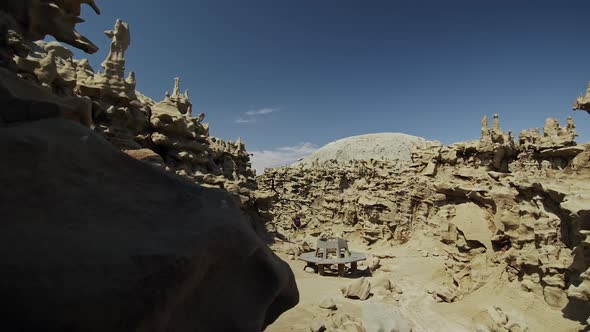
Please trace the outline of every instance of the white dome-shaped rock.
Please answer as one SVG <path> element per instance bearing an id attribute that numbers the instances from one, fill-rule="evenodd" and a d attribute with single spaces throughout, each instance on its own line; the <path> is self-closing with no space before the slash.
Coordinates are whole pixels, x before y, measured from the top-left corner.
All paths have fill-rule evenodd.
<path id="1" fill-rule="evenodd" d="M 403 164 L 407 164 L 411 162 L 411 150 L 414 145 L 423 146 L 429 142 L 426 139 L 401 133 L 376 133 L 349 137 L 337 140 L 326 145 L 315 152 L 295 164 L 311 164 L 315 162 L 321 163 L 326 161 L 333 160 L 340 162 L 347 162 L 353 160 L 396 160 Z"/>

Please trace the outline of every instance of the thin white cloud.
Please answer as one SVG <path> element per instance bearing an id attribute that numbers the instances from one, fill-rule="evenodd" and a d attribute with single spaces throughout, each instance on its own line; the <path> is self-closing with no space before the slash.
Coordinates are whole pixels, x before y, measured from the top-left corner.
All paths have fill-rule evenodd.
<path id="1" fill-rule="evenodd" d="M 263 108 L 261 109 L 244 112 L 248 116 L 252 116 L 267 115 L 269 114 L 278 112 L 280 109 L 276 108 Z"/>
<path id="2" fill-rule="evenodd" d="M 291 164 L 308 155 L 314 152 L 318 149 L 318 146 L 314 144 L 306 142 L 307 143 L 300 143 L 294 146 L 279 147 L 279 148 L 268 150 L 251 151 L 252 155 L 251 161 L 253 167 L 259 175 L 262 174 L 265 168 L 272 168 Z"/>
<path id="3" fill-rule="evenodd" d="M 278 108 L 262 108 L 257 110 L 253 110 L 245 112 L 234 121 L 235 123 L 240 124 L 254 123 L 257 122 L 258 117 L 267 115 L 278 112 L 281 110 Z"/>
<path id="4" fill-rule="evenodd" d="M 233 122 L 240 124 L 252 123 L 255 122 L 255 119 L 249 118 L 239 117 Z"/>

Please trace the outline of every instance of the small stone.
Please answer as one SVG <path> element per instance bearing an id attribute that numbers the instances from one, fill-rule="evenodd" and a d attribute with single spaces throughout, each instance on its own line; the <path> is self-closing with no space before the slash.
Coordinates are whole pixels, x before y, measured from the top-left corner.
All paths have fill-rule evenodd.
<path id="1" fill-rule="evenodd" d="M 309 252 L 313 251 L 312 247 L 305 241 L 300 245 L 300 247 L 299 248 L 301 252 Z"/>
<path id="2" fill-rule="evenodd" d="M 371 272 L 374 272 L 381 267 L 380 260 L 380 259 L 375 257 L 371 257 L 368 261 L 368 266 Z"/>
<path id="3" fill-rule="evenodd" d="M 304 269 L 305 272 L 310 273 L 316 273 L 313 267 L 309 266 L 306 266 Z"/>
<path id="4" fill-rule="evenodd" d="M 371 285 L 369 281 L 365 278 L 361 278 L 346 286 L 341 288 L 343 295 L 348 298 L 364 300 L 368 299 L 371 293 Z"/>
<path id="5" fill-rule="evenodd" d="M 379 271 L 382 272 L 386 273 L 390 273 L 393 272 L 393 267 L 389 266 L 385 265 L 387 266 L 381 266 Z"/>
<path id="6" fill-rule="evenodd" d="M 312 332 L 322 332 L 326 331 L 326 327 L 325 327 L 324 323 L 323 323 L 319 321 L 313 321 L 310 323 L 309 330 Z"/>
<path id="7" fill-rule="evenodd" d="M 288 258 L 290 260 L 295 260 L 295 256 L 293 255 L 289 255 Z"/>
<path id="8" fill-rule="evenodd" d="M 429 253 L 425 251 L 422 253 L 422 257 L 428 257 L 429 255 Z"/>
<path id="9" fill-rule="evenodd" d="M 453 302 L 458 298 L 456 289 L 448 286 L 444 286 L 439 289 L 439 290 L 435 291 L 434 295 L 435 294 L 437 298 L 439 298 L 443 301 L 449 303 Z"/>
<path id="10" fill-rule="evenodd" d="M 320 302 L 319 307 L 325 309 L 333 310 L 337 310 L 337 307 L 333 299 L 331 298 L 325 298 Z"/>
<path id="11" fill-rule="evenodd" d="M 390 279 L 384 276 L 380 276 L 382 277 L 375 278 L 372 280 L 372 284 L 371 291 L 375 294 L 387 297 L 389 296 L 394 288 L 394 287 Z"/>
<path id="12" fill-rule="evenodd" d="M 488 313 L 491 319 L 499 326 L 503 326 L 508 322 L 508 318 L 506 314 L 498 307 L 495 307 L 488 309 Z"/>

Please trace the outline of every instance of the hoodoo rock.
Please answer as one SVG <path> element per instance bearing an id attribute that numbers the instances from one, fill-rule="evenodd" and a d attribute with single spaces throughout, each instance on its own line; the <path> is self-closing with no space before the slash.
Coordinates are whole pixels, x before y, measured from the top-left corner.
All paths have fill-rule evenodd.
<path id="1" fill-rule="evenodd" d="M 176 77 L 172 94 L 166 93 L 164 100 L 158 103 L 136 90 L 136 75 L 132 70 L 126 75 L 127 65 L 125 55 L 131 45 L 131 30 L 129 24 L 121 20 L 117 20 L 112 30 L 105 31 L 106 37 L 110 39 L 109 51 L 101 65 L 102 71 L 95 72 L 86 59 L 72 59 L 73 53 L 57 42 L 34 41 L 28 34 L 20 35 L 20 31 L 26 31 L 28 22 L 25 18 L 14 19 L 18 1 L 11 0 L 12 5 L 3 4 L 6 13 L 0 16 L 0 37 L 6 37 L 4 43 L 0 40 L 0 98 L 7 107 L 0 108 L 0 123 L 10 124 L 49 118 L 68 118 L 91 128 L 118 148 L 125 151 L 150 150 L 159 155 L 163 162 L 158 164 L 165 170 L 183 176 L 196 183 L 225 189 L 232 192 L 235 200 L 242 202 L 242 208 L 252 217 L 256 218 L 254 194 L 256 183 L 245 144 L 241 140 L 227 141 L 209 135 L 209 124 L 203 122 L 205 116 L 202 112 L 195 117 L 192 113 L 192 104 L 187 92 L 180 93 L 180 79 Z M 71 9 L 69 4 L 59 2 L 65 13 L 70 10 L 79 15 L 79 9 Z M 32 14 L 38 15 L 45 4 L 38 5 Z M 52 35 L 55 31 L 47 29 L 44 33 Z M 31 3 L 42 2 L 38 0 L 26 0 Z M 90 1 L 81 1 L 93 5 Z M 133 156 L 139 153 L 129 153 Z"/>
<path id="2" fill-rule="evenodd" d="M 590 82 L 589 84 L 585 94 L 580 95 L 575 101 L 573 107 L 574 110 L 579 110 L 588 112 L 590 115 Z"/>

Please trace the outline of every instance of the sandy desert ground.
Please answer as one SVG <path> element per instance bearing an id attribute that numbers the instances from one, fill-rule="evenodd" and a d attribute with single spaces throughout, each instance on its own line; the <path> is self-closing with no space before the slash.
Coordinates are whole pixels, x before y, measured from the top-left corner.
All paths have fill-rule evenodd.
<path id="1" fill-rule="evenodd" d="M 424 234 L 414 236 L 408 243 L 392 247 L 373 248 L 367 253 L 384 257 L 392 257 L 380 259 L 381 267 L 367 278 L 370 282 L 380 278 L 387 278 L 404 292 L 399 296 L 399 301 L 395 301 L 393 296 L 372 296 L 365 301 L 345 298 L 340 289 L 361 276 L 338 277 L 334 275 L 322 276 L 304 271 L 305 262 L 298 260 L 290 260 L 287 254 L 278 254 L 289 263 L 295 274 L 301 297 L 300 302 L 295 308 L 285 313 L 265 331 L 271 332 L 292 331 L 309 331 L 313 322 L 324 322 L 330 315 L 347 314 L 362 321 L 365 328 L 369 331 L 379 331 L 379 322 L 393 324 L 392 320 L 406 320 L 415 332 L 463 332 L 476 331 L 476 325 L 482 322 L 480 316 L 492 307 L 497 306 L 513 320 L 519 323 L 523 331 L 552 331 L 567 332 L 582 331 L 582 326 L 575 322 L 564 319 L 560 310 L 552 309 L 546 305 L 543 298 L 522 290 L 518 282 L 510 283 L 502 275 L 502 269 L 496 269 L 497 277 L 491 278 L 489 283 L 455 303 L 438 303 L 428 291 L 437 287 L 442 283 L 445 273 L 445 244 L 433 240 Z M 337 310 L 323 309 L 318 306 L 323 301 L 331 298 L 337 306 Z"/>

